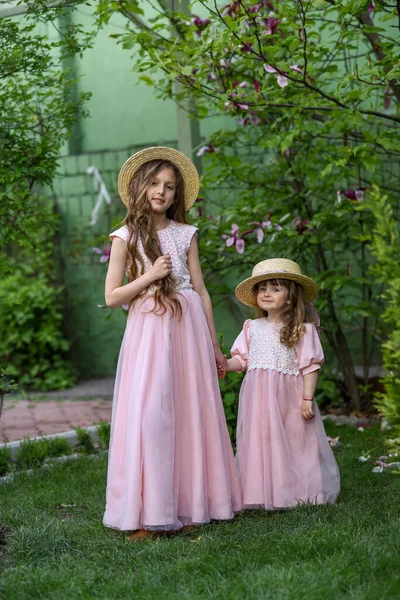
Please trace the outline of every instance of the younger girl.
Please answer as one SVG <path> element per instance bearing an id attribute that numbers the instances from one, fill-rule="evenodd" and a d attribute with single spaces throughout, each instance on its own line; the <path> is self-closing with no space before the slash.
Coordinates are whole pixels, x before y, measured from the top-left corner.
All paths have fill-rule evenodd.
<path id="1" fill-rule="evenodd" d="M 103 524 L 119 530 L 139 530 L 127 539 L 132 541 L 155 536 L 157 531 L 175 531 L 185 526 L 199 525 L 214 519 L 231 519 L 241 508 L 241 493 L 219 390 L 216 362 L 224 369 L 225 360 L 218 346 L 209 296 L 203 282 L 194 227 L 187 224 L 186 212 L 196 199 L 199 187 L 198 174 L 193 164 L 186 156 L 171 148 L 155 147 L 140 151 L 127 160 L 120 171 L 118 183 L 120 196 L 128 208 L 124 226 L 110 234 L 113 241 L 105 292 L 107 306 L 114 308 L 129 301 L 130 307 L 117 370 L 113 404 L 107 488 L 107 503 Z M 126 271 L 129 283 L 123 284 Z"/>
<path id="2" fill-rule="evenodd" d="M 318 290 L 314 281 L 302 274 L 300 268 L 295 262 L 285 259 L 270 259 L 258 263 L 253 270 L 252 276 L 237 286 L 235 293 L 240 302 L 256 308 L 258 319 L 245 321 L 243 330 L 234 343 L 231 352 L 233 357 L 227 361 L 229 371 L 248 370 L 241 387 L 237 431 L 237 461 L 242 486 L 244 508 L 281 509 L 294 506 L 300 502 L 327 503 L 334 502 L 339 492 L 339 475 L 335 459 L 326 437 L 321 417 L 314 399 L 320 365 L 325 361 L 318 334 L 313 324 L 307 321 L 306 303 L 315 299 Z"/>

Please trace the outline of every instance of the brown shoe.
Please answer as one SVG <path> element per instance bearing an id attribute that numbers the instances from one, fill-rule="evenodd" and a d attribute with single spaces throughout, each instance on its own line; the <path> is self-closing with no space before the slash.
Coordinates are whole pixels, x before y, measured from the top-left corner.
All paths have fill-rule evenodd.
<path id="1" fill-rule="evenodd" d="M 185 527 L 184 525 L 181 531 L 183 532 L 181 533 L 190 533 L 194 531 L 199 527 L 195 525 L 186 525 Z"/>
<path id="2" fill-rule="evenodd" d="M 157 536 L 158 538 L 157 534 L 158 532 L 141 529 L 130 535 L 125 538 L 126 542 L 136 542 L 141 541 L 147 539 L 155 539 Z"/>

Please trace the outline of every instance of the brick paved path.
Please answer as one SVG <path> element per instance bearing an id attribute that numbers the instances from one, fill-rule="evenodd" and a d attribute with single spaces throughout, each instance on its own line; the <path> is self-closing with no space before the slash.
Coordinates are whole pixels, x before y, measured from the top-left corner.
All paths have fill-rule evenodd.
<path id="1" fill-rule="evenodd" d="M 54 392 L 46 394 L 32 394 L 28 399 L 10 398 L 5 396 L 0 423 L 0 443 L 22 439 L 26 437 L 35 437 L 52 433 L 59 433 L 79 427 L 87 427 L 97 423 L 101 420 L 110 421 L 111 417 L 112 393 L 113 379 L 104 379 L 80 384 L 74 388 L 61 392 Z"/>

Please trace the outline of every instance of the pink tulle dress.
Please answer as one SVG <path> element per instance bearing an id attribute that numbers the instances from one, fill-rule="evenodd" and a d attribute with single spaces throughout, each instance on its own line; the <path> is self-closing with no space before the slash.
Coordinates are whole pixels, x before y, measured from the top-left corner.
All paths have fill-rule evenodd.
<path id="1" fill-rule="evenodd" d="M 213 519 L 231 519 L 242 507 L 241 492 L 237 470 L 227 429 L 220 393 L 212 343 L 201 298 L 193 289 L 187 264 L 187 255 L 196 227 L 171 221 L 166 228 L 158 232 L 162 253 L 172 255 L 172 274 L 176 281 L 176 290 L 182 306 L 182 318 L 172 317 L 170 312 L 160 316 L 151 311 L 154 305 L 154 285 L 150 287 L 131 305 L 118 363 L 113 403 L 104 525 L 122 530 L 148 529 L 153 530 L 178 530 L 184 525 L 206 523 Z M 111 238 L 117 237 L 128 241 L 128 229 L 124 226 L 111 234 Z M 152 266 L 139 242 L 146 272 Z"/>
<path id="2" fill-rule="evenodd" d="M 305 502 L 317 504 L 334 502 L 340 490 L 340 480 L 336 461 L 327 439 L 317 404 L 313 401 L 314 420 L 303 420 L 301 413 L 304 375 L 320 368 L 324 357 L 318 334 L 313 324 L 307 323 L 305 332 L 296 346 L 291 348 L 280 343 L 280 333 L 278 327 L 267 322 L 264 318 L 246 321 L 231 350 L 232 355 L 238 358 L 242 366 L 247 372 L 241 387 L 237 431 L 237 461 L 243 494 L 244 508 L 284 509 Z"/>

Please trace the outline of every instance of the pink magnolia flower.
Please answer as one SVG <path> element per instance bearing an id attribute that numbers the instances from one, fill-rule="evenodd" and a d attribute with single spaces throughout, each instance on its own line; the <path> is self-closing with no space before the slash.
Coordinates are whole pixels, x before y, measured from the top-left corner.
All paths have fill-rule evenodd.
<path id="1" fill-rule="evenodd" d="M 253 47 L 251 43 L 246 41 L 244 45 L 240 47 L 241 52 L 248 53 L 254 52 L 253 51 Z"/>
<path id="2" fill-rule="evenodd" d="M 369 13 L 371 13 L 375 11 L 375 3 L 372 1 L 369 5 L 367 11 Z"/>
<path id="3" fill-rule="evenodd" d="M 270 65 L 264 64 L 264 68 L 266 72 L 271 73 L 276 73 L 277 75 L 277 79 L 278 85 L 282 88 L 286 86 L 288 84 L 288 80 L 286 76 L 282 74 L 278 73 L 278 72 L 274 67 Z"/>
<path id="4" fill-rule="evenodd" d="M 247 230 L 244 234 L 240 235 L 239 232 L 239 226 L 236 224 L 232 224 L 232 230 L 231 235 L 222 234 L 222 238 L 226 239 L 225 243 L 226 247 L 235 246 L 236 250 L 239 254 L 243 254 L 245 246 L 245 242 L 243 238 L 245 234 L 249 233 Z"/>
<path id="5" fill-rule="evenodd" d="M 232 18 L 235 14 L 239 14 L 240 12 L 240 3 L 239 1 L 235 1 L 221 7 L 221 12 L 223 16 L 227 15 Z"/>
<path id="6" fill-rule="evenodd" d="M 250 14 L 253 14 L 259 12 L 260 8 L 261 8 L 262 4 L 260 1 L 259 3 L 249 6 L 248 9 L 247 9 Z"/>
<path id="7" fill-rule="evenodd" d="M 255 91 L 257 94 L 260 90 L 260 82 L 256 79 L 253 80 L 253 82 Z"/>
<path id="8" fill-rule="evenodd" d="M 202 156 L 205 152 L 208 153 L 217 153 L 219 152 L 219 148 L 215 147 L 213 144 L 209 144 L 200 148 L 196 154 L 197 158 L 198 157 Z"/>
<path id="9" fill-rule="evenodd" d="M 307 229 L 307 225 L 309 224 L 309 220 L 302 220 L 300 216 L 297 216 L 292 222 L 292 226 L 296 228 L 300 236 L 304 231 L 308 230 Z"/>
<path id="10" fill-rule="evenodd" d="M 364 192 L 366 188 L 362 188 L 355 190 L 351 188 L 352 189 L 346 190 L 341 190 L 345 197 L 351 200 L 356 200 L 360 202 L 364 201 Z"/>
<path id="11" fill-rule="evenodd" d="M 234 84 L 233 82 L 233 87 L 234 89 L 238 87 L 239 88 L 243 88 L 247 86 L 247 82 L 245 81 L 240 82 L 239 80 L 235 80 Z"/>
<path id="12" fill-rule="evenodd" d="M 302 73 L 302 69 L 297 65 L 291 65 L 289 68 L 301 74 Z"/>
<path id="13" fill-rule="evenodd" d="M 111 249 L 111 244 L 106 244 L 103 248 L 103 250 L 94 246 L 93 250 L 96 254 L 101 255 L 100 258 L 100 262 L 103 263 L 108 261 L 110 257 Z"/>
<path id="14" fill-rule="evenodd" d="M 272 213 L 269 213 L 267 217 L 264 221 L 260 222 L 251 222 L 250 225 L 254 225 L 253 224 L 257 226 L 256 230 L 258 243 L 262 243 L 262 242 L 264 238 L 264 229 L 267 229 L 271 227 L 271 219 Z"/>
<path id="15" fill-rule="evenodd" d="M 270 17 L 263 19 L 264 29 L 264 35 L 272 35 L 276 33 L 277 27 L 281 21 L 276 19 L 273 17 Z"/>
<path id="16" fill-rule="evenodd" d="M 288 78 L 283 75 L 279 74 L 277 77 L 277 81 L 279 86 L 282 88 L 283 88 L 288 85 Z"/>

